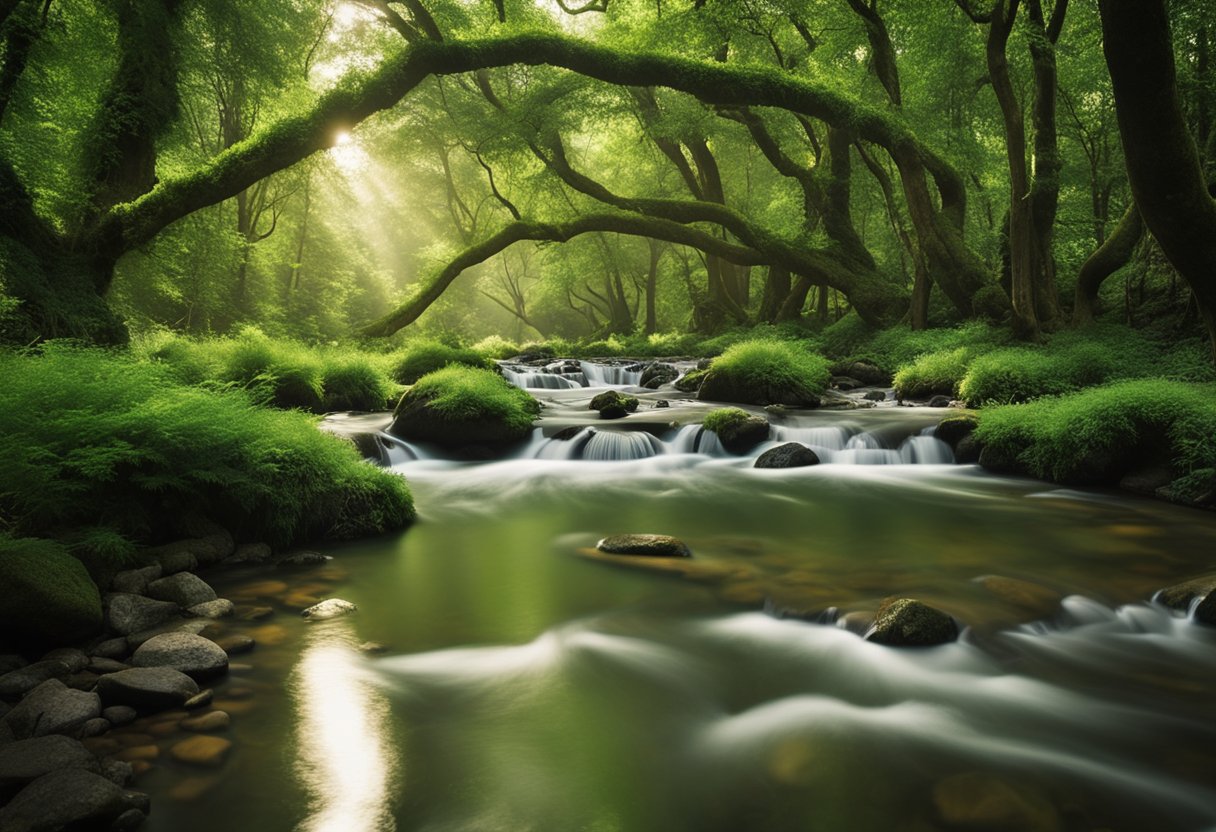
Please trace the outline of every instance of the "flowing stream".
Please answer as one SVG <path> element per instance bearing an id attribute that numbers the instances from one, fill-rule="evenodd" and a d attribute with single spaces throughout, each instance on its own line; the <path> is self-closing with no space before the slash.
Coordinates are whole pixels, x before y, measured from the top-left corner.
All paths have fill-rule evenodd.
<path id="1" fill-rule="evenodd" d="M 1216 828 L 1216 634 L 1149 600 L 1158 588 L 1214 569 L 1216 528 L 1212 515 L 1100 491 L 1070 490 L 951 464 L 949 451 L 923 432 L 941 413 L 911 408 L 785 420 L 768 444 L 798 440 L 822 453 L 826 465 L 790 470 L 755 470 L 753 456 L 729 457 L 700 427 L 623 431 L 589 425 L 566 441 L 539 434 L 501 462 L 444 461 L 435 450 L 395 444 L 394 466 L 408 477 L 422 515 L 403 535 L 331 547 L 330 592 L 360 606 L 353 616 L 310 625 L 280 606 L 258 648 L 216 690 L 233 704 L 234 752 L 222 771 L 202 774 L 162 762 L 139 782 L 157 799 L 149 828 L 185 832 L 218 828 L 360 832 L 365 830 L 662 832 L 926 832 L 959 829 L 1142 832 L 1209 832 Z M 882 648 L 856 635 L 884 597 L 912 596 L 952 613 L 966 627 L 959 643 L 922 650 Z M 695 554 L 688 562 L 606 562 L 591 549 L 599 537 L 620 532 L 665 532 L 685 539 Z M 220 594 L 254 596 L 268 576 L 252 573 L 219 579 Z M 374 655 L 357 648 L 369 640 L 387 647 Z"/>

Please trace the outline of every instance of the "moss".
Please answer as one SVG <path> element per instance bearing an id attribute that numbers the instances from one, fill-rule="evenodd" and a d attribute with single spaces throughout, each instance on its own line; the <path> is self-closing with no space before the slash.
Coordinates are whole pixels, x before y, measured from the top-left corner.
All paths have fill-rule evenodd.
<path id="1" fill-rule="evenodd" d="M 816 406 L 829 381 L 829 364 L 825 359 L 796 345 L 783 342 L 758 340 L 742 342 L 731 347 L 713 361 L 698 393 L 698 399 L 762 405 L 783 404 L 798 406 Z"/>
<path id="2" fill-rule="evenodd" d="M 539 403 L 526 392 L 510 384 L 493 371 L 460 366 L 449 366 L 425 376 L 403 395 L 395 411 L 390 431 L 406 439 L 434 442 L 450 446 L 485 444 L 498 445 L 521 440 L 529 434 L 534 419 L 539 412 Z"/>
<path id="3" fill-rule="evenodd" d="M 609 390 L 594 396 L 589 405 L 589 409 L 598 411 L 601 417 L 608 419 L 623 418 L 629 413 L 636 411 L 639 405 L 639 400 L 635 397 L 613 390 Z"/>
<path id="4" fill-rule="evenodd" d="M 769 437 L 769 424 L 766 418 L 746 412 L 738 408 L 720 408 L 712 411 L 706 415 L 703 424 L 704 428 L 715 433 L 726 450 L 732 453 L 744 453 Z"/>
<path id="5" fill-rule="evenodd" d="M 708 373 L 708 369 L 701 370 L 691 370 L 677 380 L 674 385 L 678 390 L 688 393 L 694 393 L 698 391 L 704 379 Z"/>
<path id="6" fill-rule="evenodd" d="M 521 354 L 520 346 L 497 335 L 491 335 L 481 340 L 472 346 L 471 350 L 488 359 L 495 360 L 504 360 Z"/>
<path id="7" fill-rule="evenodd" d="M 718 433 L 726 431 L 733 427 L 737 428 L 745 424 L 750 417 L 749 413 L 741 409 L 733 408 L 721 408 L 710 411 L 703 420 L 703 426 L 708 430 Z"/>
<path id="8" fill-rule="evenodd" d="M 981 463 L 990 468 L 1018 471 L 1058 482 L 1082 484 L 1112 484 L 1147 461 L 1164 461 L 1179 477 L 1216 464 L 1216 387 L 1159 380 L 1134 380 L 1109 384 L 1062 396 L 1039 399 L 1030 403 L 990 408 L 982 412 L 975 436 L 984 448 Z"/>
<path id="9" fill-rule="evenodd" d="M 346 410 L 369 411 L 385 410 L 391 390 L 388 384 L 377 368 L 367 358 L 353 357 L 344 360 L 336 361 L 325 367 L 322 378 L 323 398 L 323 409 L 327 411 L 342 411 Z"/>
<path id="10" fill-rule="evenodd" d="M 953 350 L 929 353 L 900 368 L 894 377 L 893 384 L 898 398 L 926 399 L 936 395 L 952 396 L 956 394 L 958 385 L 966 371 L 969 351 L 966 347 Z"/>
<path id="11" fill-rule="evenodd" d="M 404 349 L 397 357 L 390 371 L 391 378 L 398 383 L 407 385 L 415 383 L 424 376 L 452 364 L 485 369 L 491 367 L 491 362 L 474 350 L 457 348 L 435 341 L 420 341 Z"/>
<path id="12" fill-rule="evenodd" d="M 0 631 L 15 644 L 35 646 L 59 645 L 87 638 L 99 630 L 103 621 L 99 591 L 83 565 L 61 545 L 50 540 L 30 538 L 15 538 L 0 533 L 0 585 L 5 588 L 4 603 L 0 605 Z"/>

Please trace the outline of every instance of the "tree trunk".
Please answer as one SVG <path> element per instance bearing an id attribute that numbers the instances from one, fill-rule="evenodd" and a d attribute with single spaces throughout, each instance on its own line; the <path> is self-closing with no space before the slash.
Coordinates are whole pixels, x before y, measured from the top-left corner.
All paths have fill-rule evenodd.
<path id="1" fill-rule="evenodd" d="M 1134 202 L 1128 208 L 1119 224 L 1109 238 L 1093 252 L 1081 267 L 1076 284 L 1072 322 L 1073 326 L 1083 326 L 1092 322 L 1096 316 L 1098 293 L 1101 285 L 1111 274 L 1126 265 L 1143 235 L 1143 222 Z"/>
<path id="2" fill-rule="evenodd" d="M 1216 361 L 1216 203 L 1209 194 L 1196 146 L 1187 128 L 1179 99 L 1171 33 L 1165 0 L 1100 0 L 1105 55 L 1112 79 L 1118 119 L 1131 188 L 1141 216 L 1168 259 L 1193 290 L 1198 314 L 1205 324 Z"/>
<path id="3" fill-rule="evenodd" d="M 776 323 L 779 319 L 779 314 L 785 301 L 791 292 L 791 279 L 789 271 L 777 266 L 769 266 L 758 316 L 759 321 L 767 323 Z"/>

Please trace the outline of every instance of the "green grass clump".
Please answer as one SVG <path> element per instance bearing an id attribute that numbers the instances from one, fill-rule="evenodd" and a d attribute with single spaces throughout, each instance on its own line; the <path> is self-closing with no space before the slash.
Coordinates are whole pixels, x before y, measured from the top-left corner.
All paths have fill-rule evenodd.
<path id="1" fill-rule="evenodd" d="M 539 403 L 531 395 L 509 383 L 492 371 L 459 366 L 450 366 L 424 376 L 406 396 L 427 398 L 431 408 L 455 420 L 474 419 L 491 419 L 502 422 L 516 430 L 529 430 L 535 417 L 539 412 Z"/>
<path id="2" fill-rule="evenodd" d="M 20 536 L 50 537 L 71 543 L 73 553 L 92 566 L 130 549 L 129 542 L 154 543 L 181 532 L 177 525 L 183 516 L 202 514 L 232 531 L 240 539 L 262 540 L 278 547 L 315 537 L 349 537 L 403 526 L 414 516 L 409 491 L 400 477 L 365 464 L 350 443 L 317 431 L 313 419 L 299 413 L 258 408 L 245 390 L 212 390 L 182 385 L 168 369 L 118 353 L 48 345 L 41 356 L 0 352 L 0 371 L 6 383 L 0 390 L 0 523 Z"/>
<path id="3" fill-rule="evenodd" d="M 1057 397 L 1043 398 L 1024 404 L 1002 406 L 983 410 L 975 436 L 984 448 L 981 462 L 989 467 L 1022 472 L 1063 483 L 1092 484 L 1116 482 L 1123 474 L 1151 461 L 1164 461 L 1181 476 L 1216 464 L 1216 384 L 1195 385 L 1152 378 L 1118 382 Z"/>
<path id="4" fill-rule="evenodd" d="M 926 354 L 903 366 L 896 372 L 893 383 L 897 395 L 901 398 L 923 399 L 938 395 L 954 396 L 957 391 L 958 384 L 965 374 L 970 351 L 965 346 L 960 348 Z"/>
<path id="5" fill-rule="evenodd" d="M 698 393 L 700 399 L 755 404 L 817 404 L 818 398 L 827 387 L 830 377 L 828 361 L 796 344 L 778 341 L 754 340 L 736 344 L 714 359 Z"/>
<path id="6" fill-rule="evenodd" d="M 454 347 L 435 341 L 420 341 L 408 346 L 399 353 L 390 370 L 390 375 L 397 383 L 407 385 L 413 384 L 426 375 L 453 364 L 479 368 L 488 368 L 491 363 L 475 350 Z"/>
<path id="7" fill-rule="evenodd" d="M 332 361 L 323 369 L 322 384 L 323 395 L 322 406 L 325 411 L 377 411 L 385 409 L 392 391 L 390 385 L 373 362 L 362 356 L 354 356 Z"/>
<path id="8" fill-rule="evenodd" d="M 504 360 L 520 354 L 521 350 L 519 345 L 498 335 L 491 335 L 479 341 L 471 347 L 472 351 L 490 360 Z"/>
<path id="9" fill-rule="evenodd" d="M 252 391 L 256 397 L 263 398 L 273 406 L 286 409 L 301 409 L 317 412 L 323 411 L 323 366 L 319 358 L 302 345 L 292 342 L 274 341 L 254 331 L 220 343 L 220 366 L 217 374 L 220 381 L 238 384 Z"/>
<path id="10" fill-rule="evenodd" d="M 0 585 L 5 588 L 4 603 L 0 605 L 0 628 L 9 642 L 23 646 L 61 645 L 85 638 L 99 630 L 102 622 L 102 611 L 99 591 L 82 563 L 71 555 L 64 546 L 51 540 L 32 538 L 15 538 L 0 532 Z"/>
<path id="11" fill-rule="evenodd" d="M 704 428 L 718 434 L 724 433 L 733 428 L 742 427 L 751 417 L 750 413 L 738 408 L 731 407 L 729 408 L 721 408 L 710 411 L 705 417 L 703 421 Z"/>
<path id="12" fill-rule="evenodd" d="M 1055 395 L 1102 383 L 1111 377 L 1116 367 L 1098 344 L 1078 343 L 1057 351 L 1030 347 L 1001 349 L 978 357 L 972 361 L 959 385 L 959 395 L 972 406 L 1025 402 L 1042 396 Z"/>
<path id="13" fill-rule="evenodd" d="M 903 324 L 884 329 L 871 328 L 854 315 L 848 315 L 822 332 L 819 341 L 820 349 L 828 356 L 843 360 L 865 360 L 893 373 L 925 354 L 947 352 L 966 347 L 976 352 L 1010 343 L 1008 329 L 974 321 L 953 327 L 914 330 Z"/>

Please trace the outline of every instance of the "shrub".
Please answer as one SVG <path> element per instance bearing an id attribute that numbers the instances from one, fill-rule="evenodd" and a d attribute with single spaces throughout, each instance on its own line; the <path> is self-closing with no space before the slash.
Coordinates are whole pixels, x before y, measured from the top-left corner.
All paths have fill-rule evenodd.
<path id="1" fill-rule="evenodd" d="M 979 357 L 972 361 L 959 385 L 959 395 L 973 406 L 1024 402 L 1038 397 L 1063 393 L 1100 383 L 1108 379 L 1114 370 L 1110 360 L 1096 344 L 1080 343 L 1057 352 L 1031 347 L 1002 349 Z"/>
<path id="2" fill-rule="evenodd" d="M 404 438 L 450 445 L 492 444 L 516 441 L 527 436 L 540 409 L 538 401 L 524 391 L 508 383 L 498 374 L 489 370 L 458 366 L 449 366 L 422 377 L 402 398 L 396 409 L 391 431 Z"/>
<path id="3" fill-rule="evenodd" d="M 414 515 L 408 490 L 400 477 L 365 464 L 350 443 L 317 430 L 312 419 L 301 414 L 258 408 L 242 390 L 215 391 L 180 385 L 167 369 L 119 354 L 50 345 L 41 357 L 0 352 L 0 371 L 7 382 L 0 390 L 0 521 L 19 535 L 72 540 L 74 554 L 87 560 L 124 551 L 117 541 L 156 542 L 178 532 L 181 517 L 201 512 L 241 537 L 281 546 L 306 539 L 372 533 L 405 525 Z"/>
<path id="4" fill-rule="evenodd" d="M 8 640 L 23 646 L 59 645 L 88 637 L 101 628 L 102 612 L 99 591 L 81 562 L 71 556 L 63 545 L 49 540 L 32 538 L 15 538 L 0 532 L 0 585 L 5 588 L 4 603 L 0 605 L 0 629 Z"/>
<path id="5" fill-rule="evenodd" d="M 331 360 L 325 368 L 322 381 L 323 393 L 323 408 L 328 411 L 354 410 L 371 411 L 385 409 L 391 391 L 388 383 L 371 361 L 359 356 Z"/>
<path id="6" fill-rule="evenodd" d="M 952 350 L 929 353 L 921 356 L 909 364 L 901 367 L 895 375 L 893 383 L 897 395 L 901 398 L 923 399 L 938 395 L 953 396 L 956 392 L 958 384 L 966 372 L 969 350 L 964 347 Z"/>
<path id="7" fill-rule="evenodd" d="M 713 361 L 698 393 L 699 399 L 763 405 L 775 403 L 816 406 L 830 379 L 828 361 L 792 343 L 758 340 L 742 342 L 731 347 Z"/>
<path id="8" fill-rule="evenodd" d="M 1158 459 L 1168 462 L 1178 475 L 1213 466 L 1216 456 L 1216 386 L 1192 385 L 1160 379 L 1121 381 L 1058 397 L 1043 398 L 1026 404 L 1002 406 L 983 411 L 975 434 L 984 449 L 981 462 L 987 466 L 1019 471 L 1055 481 L 1086 484 L 1116 481 L 1121 475 L 1147 461 Z"/>
<path id="9" fill-rule="evenodd" d="M 520 354 L 521 350 L 518 344 L 507 340 L 498 335 L 492 335 L 482 339 L 471 347 L 472 351 L 486 358 L 493 360 L 504 360 Z"/>
<path id="10" fill-rule="evenodd" d="M 399 354 L 390 371 L 391 378 L 398 383 L 407 385 L 415 383 L 424 376 L 452 364 L 462 365 L 479 368 L 487 368 L 492 364 L 475 350 L 452 347 L 436 341 L 421 341 L 408 346 Z"/>
<path id="11" fill-rule="evenodd" d="M 323 410 L 322 392 L 323 382 L 322 363 L 319 358 L 302 345 L 291 342 L 273 341 L 255 330 L 248 330 L 237 338 L 217 342 L 216 348 L 221 356 L 217 377 L 221 381 L 238 384 L 249 390 L 256 399 L 283 409 L 301 409 L 316 412 Z"/>

